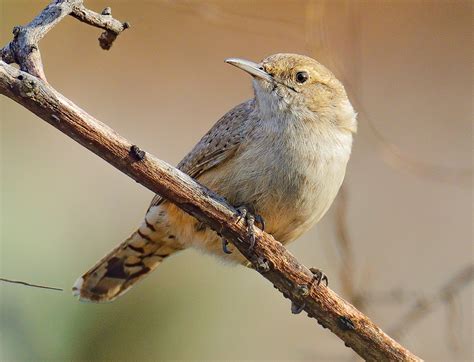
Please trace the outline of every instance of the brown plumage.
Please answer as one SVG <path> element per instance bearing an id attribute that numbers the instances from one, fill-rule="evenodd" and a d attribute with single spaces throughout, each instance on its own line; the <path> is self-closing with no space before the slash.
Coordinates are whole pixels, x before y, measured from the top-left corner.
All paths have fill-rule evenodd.
<path id="1" fill-rule="evenodd" d="M 282 243 L 293 241 L 320 219 L 330 206 L 343 180 L 352 145 L 352 134 L 356 129 L 356 115 L 341 84 L 331 72 L 311 58 L 293 54 L 278 54 L 267 58 L 259 64 L 233 59 L 227 61 L 253 75 L 255 98 L 237 106 L 222 117 L 179 164 L 178 168 L 224 197 L 235 206 L 245 206 L 265 218 L 266 230 Z M 77 281 L 72 291 L 81 299 L 100 302 L 113 300 L 155 269 L 168 255 L 188 247 L 195 247 L 238 263 L 246 261 L 235 248 L 230 255 L 223 253 L 220 238 L 215 232 L 197 222 L 194 218 L 157 195 L 153 199 L 140 228 L 129 238 L 100 261 Z"/>

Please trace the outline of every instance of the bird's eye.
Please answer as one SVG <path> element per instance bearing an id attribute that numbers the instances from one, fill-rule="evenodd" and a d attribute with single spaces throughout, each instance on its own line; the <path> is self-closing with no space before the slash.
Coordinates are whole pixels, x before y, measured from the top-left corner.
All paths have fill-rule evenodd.
<path id="1" fill-rule="evenodd" d="M 301 71 L 296 74 L 296 81 L 301 84 L 307 81 L 309 77 L 308 73 L 305 71 Z"/>

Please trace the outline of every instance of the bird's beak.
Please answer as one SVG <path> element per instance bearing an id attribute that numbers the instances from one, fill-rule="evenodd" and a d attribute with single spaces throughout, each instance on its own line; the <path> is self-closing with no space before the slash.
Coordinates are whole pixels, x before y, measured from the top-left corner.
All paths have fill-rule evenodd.
<path id="1" fill-rule="evenodd" d="M 259 64 L 249 61 L 237 58 L 229 58 L 225 60 L 225 62 L 245 71 L 251 75 L 255 77 L 263 79 L 271 82 L 273 79 L 271 75 L 270 75 L 262 69 L 259 65 Z"/>

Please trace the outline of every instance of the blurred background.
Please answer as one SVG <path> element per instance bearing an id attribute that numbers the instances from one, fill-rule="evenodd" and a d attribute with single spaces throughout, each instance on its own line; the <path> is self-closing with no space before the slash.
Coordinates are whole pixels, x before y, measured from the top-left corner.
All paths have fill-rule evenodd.
<path id="1" fill-rule="evenodd" d="M 233 106 L 253 96 L 249 76 L 223 63 L 226 57 L 240 57 L 257 61 L 276 52 L 292 52 L 310 55 L 329 67 L 344 83 L 359 115 L 359 128 L 342 194 L 321 223 L 289 248 L 305 265 L 319 267 L 329 275 L 331 288 L 356 305 L 413 352 L 428 360 L 469 360 L 473 359 L 472 218 L 472 1 L 223 1 L 87 1 L 85 5 L 97 12 L 110 5 L 116 19 L 129 21 L 133 27 L 119 36 L 109 53 L 98 48 L 99 30 L 67 17 L 40 42 L 46 74 L 53 87 L 134 143 L 171 164 L 177 164 L 214 122 Z M 14 102 L 2 96 L 1 101 L 1 277 L 65 288 L 63 293 L 1 283 L 0 360 L 352 360 L 355 356 L 339 339 L 303 314 L 292 316 L 289 303 L 266 280 L 253 271 L 221 264 L 218 260 L 189 249 L 169 259 L 152 276 L 114 303 L 102 305 L 78 303 L 69 292 L 74 280 L 138 226 L 153 194 Z M 30 22 L 50 1 L 0 0 L 1 47 L 10 40 L 13 26 Z"/>

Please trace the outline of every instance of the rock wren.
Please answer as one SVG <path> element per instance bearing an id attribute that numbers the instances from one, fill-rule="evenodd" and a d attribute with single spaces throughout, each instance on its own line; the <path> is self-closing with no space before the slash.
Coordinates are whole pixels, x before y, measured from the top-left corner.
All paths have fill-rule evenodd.
<path id="1" fill-rule="evenodd" d="M 261 215 L 265 223 L 265 230 L 282 243 L 293 241 L 322 218 L 332 203 L 343 181 L 352 145 L 352 136 L 357 126 L 356 115 L 343 86 L 328 69 L 311 58 L 294 54 L 278 54 L 267 57 L 259 64 L 239 59 L 227 59 L 226 62 L 249 73 L 253 78 L 254 98 L 236 106 L 220 119 L 179 164 L 178 168 L 228 200 L 233 206 L 246 208 L 250 215 Z M 131 236 L 101 260 L 75 283 L 72 292 L 82 300 L 98 302 L 112 301 L 154 270 L 166 257 L 188 247 L 194 247 L 237 263 L 243 263 L 247 260 L 230 244 L 230 252 L 217 233 L 203 225 L 170 202 L 156 194 L 149 207 L 142 224 Z"/>

